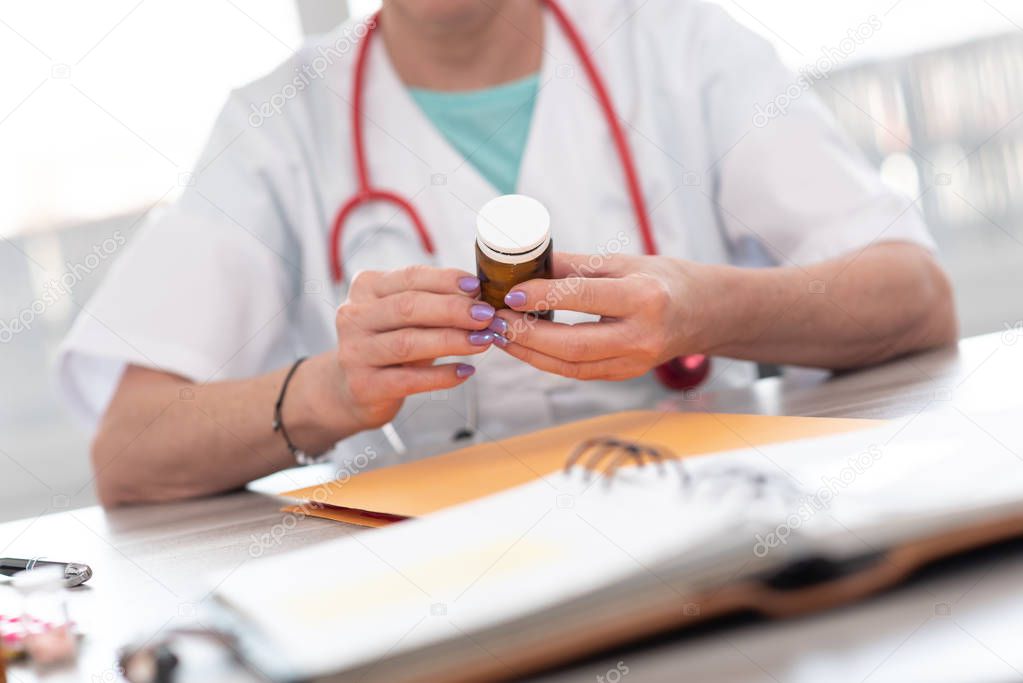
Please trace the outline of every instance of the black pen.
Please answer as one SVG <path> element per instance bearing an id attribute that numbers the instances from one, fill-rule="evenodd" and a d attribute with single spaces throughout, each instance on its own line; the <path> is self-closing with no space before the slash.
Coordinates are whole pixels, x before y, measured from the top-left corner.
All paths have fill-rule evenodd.
<path id="1" fill-rule="evenodd" d="M 63 571 L 65 584 L 68 587 L 78 586 L 89 580 L 92 576 L 92 570 L 88 565 L 77 563 L 67 563 L 43 560 L 38 558 L 28 559 L 0 558 L 0 575 L 11 576 L 23 571 L 29 571 L 46 567 L 58 567 Z"/>

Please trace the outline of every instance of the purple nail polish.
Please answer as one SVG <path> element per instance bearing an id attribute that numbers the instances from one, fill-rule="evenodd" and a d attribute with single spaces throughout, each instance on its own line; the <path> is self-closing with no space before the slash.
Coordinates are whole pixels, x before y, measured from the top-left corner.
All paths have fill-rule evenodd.
<path id="1" fill-rule="evenodd" d="M 525 292 L 519 290 L 515 290 L 508 293 L 505 297 L 504 301 L 506 305 L 513 308 L 524 305 L 527 299 Z"/>
<path id="2" fill-rule="evenodd" d="M 508 328 L 508 324 L 505 320 L 501 318 L 495 317 L 493 321 L 490 324 L 487 329 L 502 335 L 507 333 Z"/>
<path id="3" fill-rule="evenodd" d="M 470 314 L 473 319 L 479 321 L 489 320 L 494 317 L 495 309 L 488 304 L 482 303 L 478 303 L 471 306 L 470 310 Z"/>
<path id="4" fill-rule="evenodd" d="M 493 341 L 500 347 L 506 347 L 510 342 L 507 338 L 500 334 L 494 332 L 493 337 Z"/>
<path id="5" fill-rule="evenodd" d="M 458 363 L 455 370 L 457 378 L 465 378 L 470 376 L 476 371 L 474 366 L 462 363 Z"/>
<path id="6" fill-rule="evenodd" d="M 468 336 L 469 342 L 474 345 L 480 346 L 492 343 L 495 336 L 493 332 L 485 331 L 473 331 Z"/>
<path id="7" fill-rule="evenodd" d="M 464 292 L 470 293 L 480 289 L 480 281 L 477 277 L 465 276 L 458 279 L 458 288 Z"/>

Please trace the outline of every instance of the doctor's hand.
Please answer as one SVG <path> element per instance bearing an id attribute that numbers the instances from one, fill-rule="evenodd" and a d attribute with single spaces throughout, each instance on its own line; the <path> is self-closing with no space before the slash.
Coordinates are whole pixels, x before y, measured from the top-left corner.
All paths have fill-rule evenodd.
<path id="1" fill-rule="evenodd" d="M 707 302 L 707 280 L 713 267 L 660 256 L 612 255 L 608 256 L 555 253 L 552 279 L 535 279 L 515 287 L 504 300 L 513 310 L 501 310 L 490 329 L 504 334 L 495 341 L 507 353 L 539 369 L 575 379 L 623 380 L 636 377 L 679 355 L 707 352 L 708 348 L 705 338 Z M 600 315 L 600 321 L 568 325 L 543 320 L 523 312 L 561 309 Z"/>
<path id="2" fill-rule="evenodd" d="M 479 353 L 490 347 L 495 335 L 486 329 L 495 316 L 493 307 L 474 299 L 479 293 L 479 279 L 464 271 L 423 266 L 414 266 L 392 271 L 362 271 L 354 278 L 346 301 L 339 307 L 336 318 L 338 345 L 336 356 L 341 388 L 340 403 L 333 408 L 347 411 L 365 429 L 378 427 L 390 421 L 399 410 L 405 397 L 412 394 L 450 388 L 460 384 L 474 373 L 473 366 L 461 363 L 433 364 L 436 359 L 448 356 L 465 356 Z"/>

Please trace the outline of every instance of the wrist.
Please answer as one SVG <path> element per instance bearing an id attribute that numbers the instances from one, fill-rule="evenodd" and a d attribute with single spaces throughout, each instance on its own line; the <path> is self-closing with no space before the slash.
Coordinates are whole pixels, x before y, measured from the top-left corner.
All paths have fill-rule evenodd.
<path id="1" fill-rule="evenodd" d="M 728 355 L 727 351 L 741 345 L 744 335 L 749 333 L 753 293 L 745 276 L 747 271 L 739 267 L 681 262 L 683 276 L 687 281 L 684 298 L 687 303 L 682 304 L 684 311 L 679 355 L 698 353 L 710 355 Z"/>
<path id="2" fill-rule="evenodd" d="M 343 378 L 333 353 L 328 352 L 308 358 L 296 371 L 289 385 L 282 407 L 283 421 L 295 445 L 309 453 L 323 452 L 344 438 L 362 430 L 343 401 Z"/>

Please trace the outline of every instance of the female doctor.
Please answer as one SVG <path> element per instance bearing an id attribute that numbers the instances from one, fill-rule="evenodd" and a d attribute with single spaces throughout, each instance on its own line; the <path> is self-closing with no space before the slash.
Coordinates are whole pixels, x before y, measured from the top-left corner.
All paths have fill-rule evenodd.
<path id="1" fill-rule="evenodd" d="M 932 255 L 933 244 L 911 201 L 889 192 L 837 130 L 820 103 L 779 62 L 767 44 L 709 5 L 693 0 L 610 1 L 556 0 L 386 0 L 376 20 L 349 24 L 307 46 L 270 75 L 232 94 L 181 198 L 140 230 L 68 335 L 60 357 L 61 380 L 73 405 L 97 426 L 92 452 L 100 498 L 106 505 L 212 494 L 330 451 L 342 462 L 376 466 L 605 412 L 652 405 L 669 394 L 651 370 L 680 355 L 714 355 L 707 387 L 735 386 L 755 379 L 753 361 L 846 369 L 955 340 L 957 333 L 949 283 Z M 525 282 L 498 312 L 479 301 L 474 262 L 474 214 L 487 200 L 510 191 L 533 196 L 549 207 L 556 249 L 554 279 Z M 521 315 L 547 300 L 574 318 L 521 324 Z M 353 203 L 338 228 L 338 210 Z"/>

